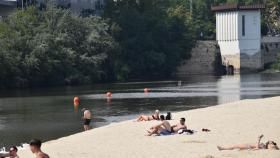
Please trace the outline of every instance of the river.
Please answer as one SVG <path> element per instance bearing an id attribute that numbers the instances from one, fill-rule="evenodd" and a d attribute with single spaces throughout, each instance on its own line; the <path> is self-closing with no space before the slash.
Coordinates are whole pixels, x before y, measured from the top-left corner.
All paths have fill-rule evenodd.
<path id="1" fill-rule="evenodd" d="M 92 125 L 94 128 L 109 124 L 113 122 L 117 122 L 134 118 L 140 114 L 149 114 L 158 108 L 162 113 L 179 111 L 206 107 L 224 103 L 245 99 L 262 98 L 280 95 L 280 74 L 275 74 L 259 74 L 227 76 L 218 77 L 212 76 L 190 76 L 182 79 L 167 81 L 135 82 L 108 84 L 104 84 L 76 87 L 62 87 L 16 90 L 10 90 L 0 91 L 0 147 L 15 145 L 28 142 L 31 138 L 39 138 L 45 141 L 55 139 L 82 131 L 81 112 L 75 112 L 73 105 L 73 96 L 79 96 L 81 103 L 80 108 L 84 107 L 88 108 L 93 112 L 94 118 Z M 112 100 L 108 100 L 105 95 L 106 91 L 111 91 L 113 94 Z M 143 93 L 143 88 L 150 88 L 150 93 Z M 181 81 L 181 84 L 177 81 Z"/>

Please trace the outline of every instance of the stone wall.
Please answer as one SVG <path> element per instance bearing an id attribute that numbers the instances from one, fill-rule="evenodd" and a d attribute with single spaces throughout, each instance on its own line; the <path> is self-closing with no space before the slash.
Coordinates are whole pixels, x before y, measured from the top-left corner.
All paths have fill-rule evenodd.
<path id="1" fill-rule="evenodd" d="M 180 66 L 178 67 L 177 76 L 181 77 L 182 76 L 188 75 L 203 74 L 214 74 L 216 71 L 216 66 L 215 66 L 218 61 L 217 60 L 220 56 L 220 51 L 218 45 L 216 41 L 197 41 L 196 45 L 192 50 L 191 55 L 191 59 L 183 61 L 182 62 Z"/>
<path id="2" fill-rule="evenodd" d="M 226 60 L 221 58 L 220 50 L 217 41 L 197 41 L 196 46 L 192 50 L 190 59 L 182 61 L 181 65 L 177 69 L 177 77 L 183 77 L 187 75 L 196 75 L 211 74 L 211 75 L 219 73 L 223 73 L 224 69 L 221 65 L 232 65 L 240 63 L 241 69 L 244 68 L 243 72 L 249 71 L 254 72 L 248 68 L 256 66 L 256 70 L 262 70 L 263 68 L 258 65 L 268 65 L 276 61 L 278 55 L 280 55 L 280 37 L 262 37 L 261 46 L 261 53 L 257 53 L 249 55 L 246 54 L 227 56 L 227 58 L 231 58 L 231 61 L 234 61 L 238 63 L 225 63 Z"/>
<path id="3" fill-rule="evenodd" d="M 263 37 L 262 40 L 261 48 L 262 52 L 262 56 L 263 56 L 262 60 L 265 66 L 271 64 L 276 61 L 278 55 L 280 55 L 280 37 Z"/>
<path id="4" fill-rule="evenodd" d="M 240 54 L 240 73 L 252 73 L 260 71 L 262 71 L 264 68 L 262 60 L 262 54 L 260 50 L 259 52 L 257 52 L 253 54 L 244 53 L 244 52 Z"/>

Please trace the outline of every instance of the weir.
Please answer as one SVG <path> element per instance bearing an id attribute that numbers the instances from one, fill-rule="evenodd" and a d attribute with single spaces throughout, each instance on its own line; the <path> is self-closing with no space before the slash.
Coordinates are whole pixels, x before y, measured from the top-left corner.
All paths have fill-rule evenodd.
<path id="1" fill-rule="evenodd" d="M 216 11 L 216 39 L 219 45 L 221 53 L 223 66 L 226 66 L 228 71 L 234 70 L 234 73 L 240 73 L 255 72 L 263 69 L 264 65 L 262 61 L 261 42 L 261 9 L 265 9 L 265 5 L 253 5 L 225 4 L 227 5 L 212 6 L 212 11 Z"/>

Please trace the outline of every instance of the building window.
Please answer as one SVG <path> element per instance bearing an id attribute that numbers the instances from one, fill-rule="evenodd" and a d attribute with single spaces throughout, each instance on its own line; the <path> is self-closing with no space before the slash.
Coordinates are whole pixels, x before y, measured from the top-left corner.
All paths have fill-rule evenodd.
<path id="1" fill-rule="evenodd" d="M 245 15 L 242 15 L 242 36 L 245 36 Z"/>

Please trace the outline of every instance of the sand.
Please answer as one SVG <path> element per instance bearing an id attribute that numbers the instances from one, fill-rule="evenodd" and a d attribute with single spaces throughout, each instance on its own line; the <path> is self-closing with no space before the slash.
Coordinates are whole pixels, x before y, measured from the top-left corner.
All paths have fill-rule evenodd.
<path id="1" fill-rule="evenodd" d="M 109 125 L 55 140 L 47 142 L 43 144 L 43 150 L 49 154 L 51 158 L 143 158 L 233 158 L 280 158 L 280 151 L 271 150 L 245 151 L 218 151 L 216 145 L 229 145 L 239 143 L 255 143 L 259 134 L 264 134 L 264 141 L 268 140 L 273 140 L 280 144 L 280 97 L 276 97 L 267 99 L 247 100 L 200 109 L 181 112 L 173 114 L 174 120 L 171 121 L 171 124 L 176 124 L 180 117 L 186 117 L 188 128 L 199 131 L 193 135 L 156 136 L 150 137 L 144 136 L 149 127 L 158 123 L 157 121 L 145 122 L 135 122 L 131 120 L 123 122 L 111 124 Z M 21 158 L 30 158 L 35 156 L 27 149 L 18 152 Z M 209 133 L 201 132 L 201 128 L 207 128 L 211 130 Z"/>

